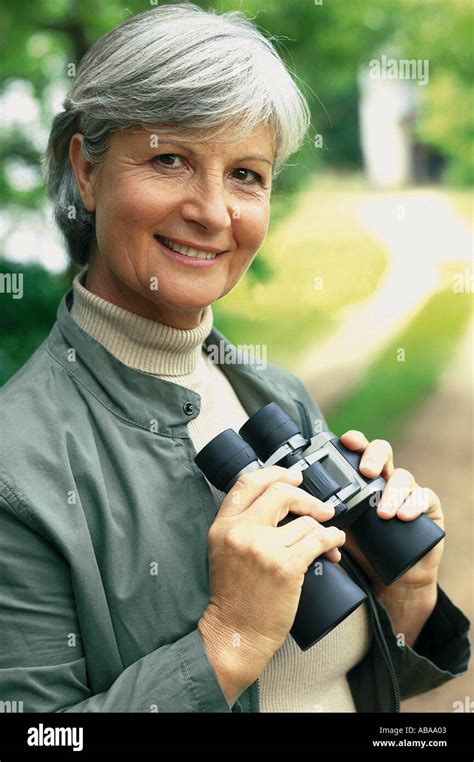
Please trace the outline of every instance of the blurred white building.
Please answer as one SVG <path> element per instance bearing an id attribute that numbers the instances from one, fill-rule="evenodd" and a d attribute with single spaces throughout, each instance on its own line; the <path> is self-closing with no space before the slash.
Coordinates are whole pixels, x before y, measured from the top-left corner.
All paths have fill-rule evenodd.
<path id="1" fill-rule="evenodd" d="M 361 93 L 359 108 L 361 147 L 367 176 L 374 187 L 384 189 L 399 188 L 409 184 L 414 179 L 412 127 L 415 118 L 418 93 L 413 82 L 404 80 L 371 78 L 368 69 L 365 67 L 359 71 L 359 85 Z"/>

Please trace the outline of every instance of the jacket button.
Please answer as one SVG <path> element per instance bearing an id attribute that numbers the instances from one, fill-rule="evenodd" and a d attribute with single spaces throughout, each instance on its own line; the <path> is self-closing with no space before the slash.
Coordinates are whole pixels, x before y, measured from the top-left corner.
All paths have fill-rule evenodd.
<path id="1" fill-rule="evenodd" d="M 192 415 L 194 412 L 194 406 L 191 402 L 187 402 L 183 405 L 183 409 L 186 415 Z"/>

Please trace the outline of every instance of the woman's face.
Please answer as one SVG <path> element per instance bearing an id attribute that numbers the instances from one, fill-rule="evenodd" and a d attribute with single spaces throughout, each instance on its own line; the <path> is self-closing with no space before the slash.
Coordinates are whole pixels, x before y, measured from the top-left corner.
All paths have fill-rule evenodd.
<path id="1" fill-rule="evenodd" d="M 92 173 L 90 165 L 79 152 L 82 135 L 76 134 L 71 140 L 70 157 L 84 204 L 89 211 L 95 211 L 96 239 L 92 245 L 87 287 L 109 301 L 146 317 L 182 328 L 193 327 L 200 322 L 202 309 L 230 291 L 246 271 L 263 241 L 268 228 L 273 154 L 273 138 L 269 127 L 259 128 L 239 142 L 188 141 L 172 133 L 156 135 L 140 127 L 114 134 L 99 173 Z M 218 254 L 211 259 L 198 258 L 197 251 Z M 178 253 L 169 250 L 184 246 L 196 250 Z"/>

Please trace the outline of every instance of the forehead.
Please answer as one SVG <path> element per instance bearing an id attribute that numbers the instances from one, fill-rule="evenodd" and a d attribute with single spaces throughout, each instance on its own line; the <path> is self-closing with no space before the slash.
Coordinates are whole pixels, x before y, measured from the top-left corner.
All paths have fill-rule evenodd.
<path id="1" fill-rule="evenodd" d="M 186 135 L 186 133 L 173 125 L 162 125 L 155 132 L 152 127 L 144 127 L 140 125 L 135 125 L 119 132 L 113 133 L 110 143 L 110 148 L 114 151 L 124 151 L 159 150 L 160 142 L 164 144 L 172 143 L 189 149 L 196 153 L 214 155 L 218 152 L 226 155 L 237 154 L 259 154 L 272 162 L 274 153 L 274 133 L 268 125 L 258 126 L 244 137 L 223 134 L 216 136 L 211 129 L 203 130 L 198 138 Z"/>

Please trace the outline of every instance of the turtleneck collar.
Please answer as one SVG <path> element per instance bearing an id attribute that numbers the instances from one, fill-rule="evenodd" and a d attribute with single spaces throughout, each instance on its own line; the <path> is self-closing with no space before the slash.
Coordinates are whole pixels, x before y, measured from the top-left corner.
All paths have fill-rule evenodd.
<path id="1" fill-rule="evenodd" d="M 213 326 L 212 306 L 208 306 L 204 309 L 201 323 L 197 327 L 190 329 L 178 329 L 130 312 L 107 301 L 87 290 L 83 284 L 85 272 L 75 276 L 73 283 L 73 303 L 70 314 L 79 327 L 105 347 L 110 353 L 127 366 L 148 374 L 171 377 L 191 374 L 196 370 L 202 351 L 202 344 L 209 335 Z"/>

